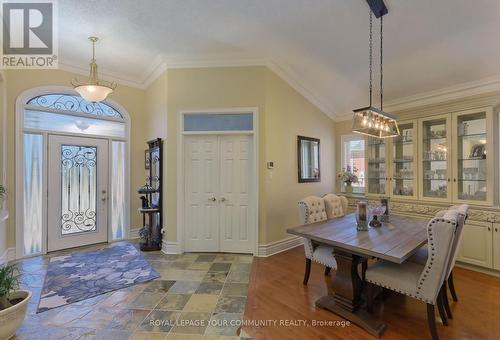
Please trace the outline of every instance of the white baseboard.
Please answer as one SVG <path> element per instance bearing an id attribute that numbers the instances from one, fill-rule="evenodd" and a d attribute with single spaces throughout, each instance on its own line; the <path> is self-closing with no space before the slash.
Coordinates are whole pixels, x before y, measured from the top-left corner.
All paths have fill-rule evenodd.
<path id="1" fill-rule="evenodd" d="M 16 256 L 15 247 L 10 247 L 12 248 L 7 248 L 0 257 L 0 265 L 2 265 L 10 261 L 14 260 Z"/>
<path id="2" fill-rule="evenodd" d="M 260 244 L 258 250 L 257 257 L 267 257 L 296 247 L 303 244 L 301 238 L 297 236 L 292 237 L 277 241 L 266 244 Z"/>
<path id="3" fill-rule="evenodd" d="M 162 252 L 166 254 L 181 254 L 182 252 L 178 242 L 175 242 L 163 240 L 162 243 Z"/>

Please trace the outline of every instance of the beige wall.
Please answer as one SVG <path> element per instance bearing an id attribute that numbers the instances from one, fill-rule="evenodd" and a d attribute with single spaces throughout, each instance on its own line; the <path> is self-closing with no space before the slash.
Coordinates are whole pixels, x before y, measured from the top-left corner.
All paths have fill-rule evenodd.
<path id="1" fill-rule="evenodd" d="M 15 103 L 18 96 L 25 90 L 40 86 L 55 85 L 70 86 L 70 80 L 77 75 L 68 72 L 57 70 L 10 70 L 5 72 L 7 80 L 7 177 L 6 185 L 9 191 L 8 206 L 10 217 L 7 230 L 7 247 L 15 247 L 15 127 Z M 131 182 L 130 186 L 131 194 L 130 198 L 131 206 L 131 224 L 132 228 L 140 226 L 142 222 L 137 211 L 140 205 L 136 191 L 139 186 L 143 185 L 144 177 L 143 162 L 145 143 L 147 139 L 147 116 L 145 112 L 145 92 L 131 87 L 120 85 L 110 97 L 124 107 L 130 115 L 131 123 L 131 141 L 130 145 L 131 155 Z"/>
<path id="2" fill-rule="evenodd" d="M 286 232 L 286 228 L 299 224 L 297 202 L 302 198 L 309 195 L 321 196 L 326 193 L 333 192 L 335 178 L 334 173 L 335 162 L 334 155 L 334 124 L 332 120 L 309 102 L 274 73 L 268 70 L 266 74 L 265 129 L 266 134 L 265 149 L 266 158 L 261 157 L 261 179 L 265 182 L 266 218 L 266 236 L 263 243 L 268 243 L 290 237 Z M 321 183 L 298 183 L 297 166 L 297 135 L 320 138 Z M 266 170 L 266 161 L 275 161 L 275 167 L 273 171 Z"/>
<path id="3" fill-rule="evenodd" d="M 348 135 L 352 134 L 352 123 L 351 119 L 346 121 L 342 121 L 334 123 L 335 145 L 335 157 L 336 161 L 335 162 L 336 165 L 335 169 L 335 173 L 338 173 L 345 165 L 342 164 L 341 158 L 341 154 L 342 150 L 341 139 L 343 135 Z M 336 180 L 335 186 L 336 192 L 340 192 L 341 188 L 341 183 Z"/>
<path id="4" fill-rule="evenodd" d="M 145 99 L 147 116 L 146 123 L 147 123 L 145 132 L 149 140 L 156 138 L 161 138 L 163 139 L 167 137 L 167 114 L 168 110 L 167 99 L 167 89 L 168 83 L 167 72 L 164 72 L 161 76 L 156 79 L 147 89 L 145 92 Z"/>
<path id="5" fill-rule="evenodd" d="M 257 107 L 259 112 L 259 243 L 265 244 L 291 236 L 284 231 L 289 227 L 298 224 L 297 201 L 308 195 L 320 195 L 333 191 L 334 179 L 334 126 L 333 121 L 315 107 L 266 67 L 230 67 L 226 68 L 174 69 L 168 70 L 168 113 L 167 154 L 168 174 L 166 194 L 167 200 L 167 241 L 177 241 L 176 229 L 177 221 L 177 139 L 179 110 L 239 107 Z M 318 183 L 310 183 L 298 184 L 297 179 L 296 139 L 299 135 L 321 138 L 321 161 L 322 181 Z M 276 165 L 272 173 L 266 169 L 266 161 L 274 161 Z"/>

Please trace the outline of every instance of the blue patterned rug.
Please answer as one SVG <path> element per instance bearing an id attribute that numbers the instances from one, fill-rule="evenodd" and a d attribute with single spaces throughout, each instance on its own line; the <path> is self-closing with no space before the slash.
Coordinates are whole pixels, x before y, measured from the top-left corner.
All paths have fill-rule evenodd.
<path id="1" fill-rule="evenodd" d="M 78 253 L 50 258 L 49 264 L 38 308 L 38 313 L 100 295 L 105 293 L 152 280 L 160 276 L 132 244 L 117 244 L 107 248 L 95 251 Z"/>

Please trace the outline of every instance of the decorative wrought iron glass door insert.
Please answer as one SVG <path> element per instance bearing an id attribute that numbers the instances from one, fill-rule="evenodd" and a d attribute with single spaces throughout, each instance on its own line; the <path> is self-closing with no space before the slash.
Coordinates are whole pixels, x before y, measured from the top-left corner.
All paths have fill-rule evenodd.
<path id="1" fill-rule="evenodd" d="M 107 241 L 108 207 L 107 193 L 108 189 L 108 140 L 79 137 L 71 137 L 50 135 L 48 149 L 48 214 L 47 218 L 48 224 L 48 251 L 68 248 Z"/>
<path id="2" fill-rule="evenodd" d="M 62 205 L 61 228 L 61 234 L 65 235 L 84 232 L 95 231 L 96 227 L 97 204 L 96 200 L 97 196 L 97 178 L 96 174 L 97 166 L 97 147 L 93 146 L 65 145 L 60 145 L 61 155 L 61 191 Z"/>

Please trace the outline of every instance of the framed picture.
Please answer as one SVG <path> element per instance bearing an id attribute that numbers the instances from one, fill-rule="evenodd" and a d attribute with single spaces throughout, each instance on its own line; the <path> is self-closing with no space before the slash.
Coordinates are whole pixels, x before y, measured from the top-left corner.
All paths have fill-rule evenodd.
<path id="1" fill-rule="evenodd" d="M 148 170 L 150 169 L 151 165 L 151 155 L 149 151 L 149 149 L 147 150 L 145 150 L 145 169 Z"/>

